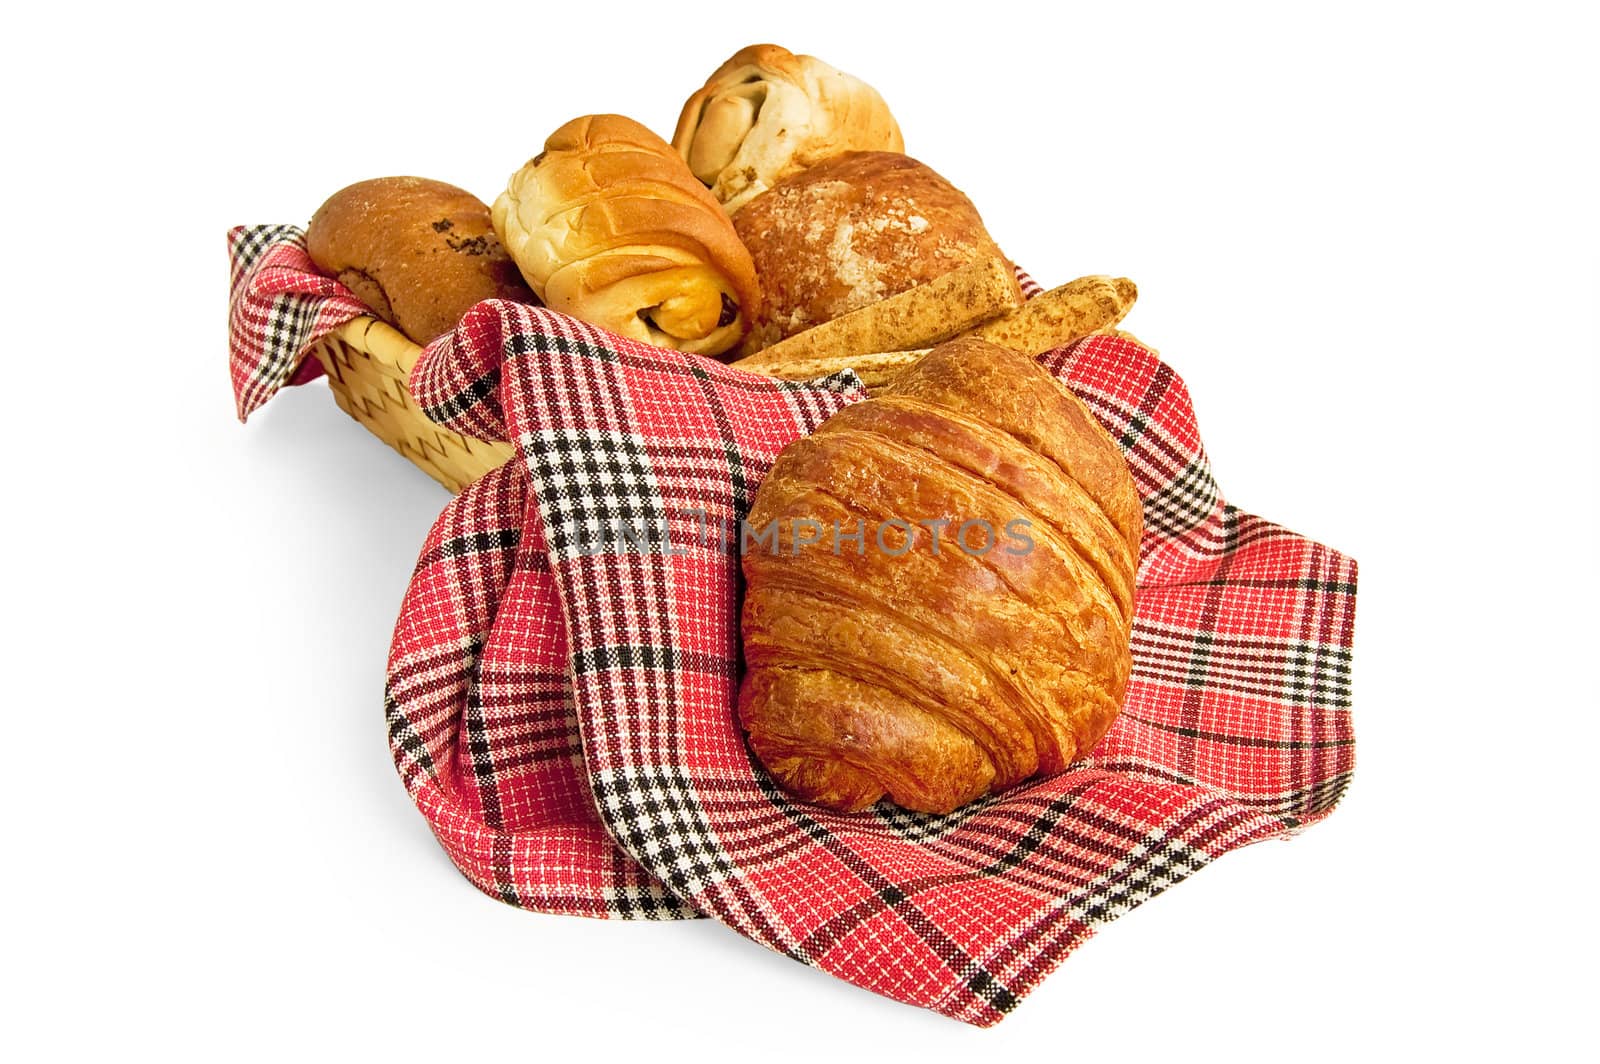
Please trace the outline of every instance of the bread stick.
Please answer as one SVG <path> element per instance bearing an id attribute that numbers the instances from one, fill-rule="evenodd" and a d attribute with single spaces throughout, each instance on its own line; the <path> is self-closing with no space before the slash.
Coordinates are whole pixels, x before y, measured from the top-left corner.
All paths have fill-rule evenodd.
<path id="1" fill-rule="evenodd" d="M 1137 297 L 1137 287 L 1130 279 L 1088 275 L 1041 294 L 1009 313 L 982 323 L 962 334 L 1031 354 L 1038 354 L 1073 342 L 1085 336 L 1112 328 L 1129 312 Z"/>
<path id="2" fill-rule="evenodd" d="M 978 260 L 926 283 L 811 328 L 731 364 L 747 371 L 764 373 L 776 367 L 821 358 L 836 358 L 930 347 L 1022 305 L 1022 296 L 1013 269 L 1001 258 Z"/>
<path id="3" fill-rule="evenodd" d="M 909 351 L 881 352 L 850 356 L 827 356 L 787 361 L 777 366 L 754 369 L 755 373 L 787 380 L 807 380 L 825 376 L 846 369 L 853 370 L 862 381 L 870 394 L 887 385 L 898 373 L 921 359 L 928 349 L 918 349 Z"/>
<path id="4" fill-rule="evenodd" d="M 1117 335 L 1140 341 L 1116 327 L 1137 299 L 1137 288 L 1131 280 L 1092 276 L 1078 279 L 1044 293 L 1011 312 L 983 323 L 965 333 L 1032 355 L 1063 346 L 1091 334 Z M 769 365 L 759 364 L 772 348 L 732 364 L 758 374 L 792 380 L 814 379 L 849 368 L 856 372 L 871 395 L 887 385 L 902 371 L 920 359 L 927 349 L 853 354 L 820 353 L 779 360 Z M 784 342 L 801 339 L 824 325 Z"/>

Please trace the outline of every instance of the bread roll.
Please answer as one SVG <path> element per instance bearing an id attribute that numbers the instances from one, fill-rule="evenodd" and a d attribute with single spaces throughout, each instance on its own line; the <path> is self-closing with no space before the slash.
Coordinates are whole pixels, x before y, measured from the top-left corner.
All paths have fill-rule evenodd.
<path id="1" fill-rule="evenodd" d="M 752 255 L 764 297 L 743 352 L 749 354 L 803 330 L 934 279 L 978 259 L 1002 257 L 969 199 L 931 169 L 902 154 L 858 151 L 833 158 L 783 180 L 734 216 L 734 225 Z"/>
<path id="2" fill-rule="evenodd" d="M 958 339 L 937 347 L 876 397 L 846 408 L 782 452 L 757 492 L 744 541 L 743 649 L 747 665 L 737 709 L 755 754 L 782 787 L 803 800 L 849 812 L 887 798 L 908 809 L 941 813 L 1038 773 L 1056 772 L 1092 750 L 1118 714 L 1131 667 L 1129 645 L 1142 518 L 1139 500 L 1120 450 L 1080 401 L 1028 356 L 976 340 Z"/>
<path id="3" fill-rule="evenodd" d="M 358 182 L 332 195 L 313 216 L 306 235 L 308 251 L 318 270 L 344 284 L 378 316 L 421 345 L 454 328 L 464 312 L 481 300 L 495 297 L 533 303 L 534 299 L 492 228 L 489 208 L 469 192 L 442 182 L 414 177 L 388 177 Z"/>
<path id="4" fill-rule="evenodd" d="M 811 56 L 796 55 L 777 45 L 764 44 L 745 47 L 725 62 L 683 106 L 672 143 L 696 175 L 731 214 L 782 178 L 823 160 L 850 150 L 904 151 L 900 129 L 880 95 L 867 84 Z"/>
<path id="5" fill-rule="evenodd" d="M 636 122 L 615 114 L 576 118 L 551 134 L 541 153 L 516 173 L 493 207 L 494 226 L 534 291 L 551 307 L 635 340 L 711 356 L 731 350 L 746 333 L 759 296 L 753 263 L 722 209 L 667 143 Z"/>

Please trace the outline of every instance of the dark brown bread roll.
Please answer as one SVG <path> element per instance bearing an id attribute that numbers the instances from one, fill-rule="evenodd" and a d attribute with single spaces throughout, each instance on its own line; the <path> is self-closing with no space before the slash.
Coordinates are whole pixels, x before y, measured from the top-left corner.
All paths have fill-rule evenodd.
<path id="1" fill-rule="evenodd" d="M 840 810 L 859 810 L 886 797 L 909 809 L 942 813 L 1040 772 L 1055 772 L 1092 750 L 1118 714 L 1131 667 L 1129 646 L 1142 515 L 1129 471 L 1116 445 L 1079 400 L 1029 357 L 980 341 L 962 338 L 938 346 L 881 394 L 833 415 L 816 433 L 785 448 L 758 490 L 749 523 L 758 536 L 777 522 L 776 550 L 751 541 L 742 559 L 747 587 L 741 623 L 746 664 L 737 710 L 754 752 L 780 785 L 800 798 Z M 833 528 L 862 533 L 861 543 L 836 538 Z"/>
<path id="2" fill-rule="evenodd" d="M 851 152 L 823 161 L 782 180 L 733 215 L 734 226 L 753 259 L 764 299 L 741 353 L 748 355 L 798 332 L 932 280 L 979 259 L 1001 257 L 970 200 L 926 165 L 897 152 Z"/>
<path id="3" fill-rule="evenodd" d="M 483 299 L 502 298 L 531 303 L 537 302 L 492 228 L 489 208 L 470 193 L 445 183 L 416 177 L 393 177 L 362 181 L 337 192 L 316 212 L 307 231 L 307 250 L 319 270 L 343 283 L 381 318 L 421 345 L 454 328 L 465 310 Z"/>

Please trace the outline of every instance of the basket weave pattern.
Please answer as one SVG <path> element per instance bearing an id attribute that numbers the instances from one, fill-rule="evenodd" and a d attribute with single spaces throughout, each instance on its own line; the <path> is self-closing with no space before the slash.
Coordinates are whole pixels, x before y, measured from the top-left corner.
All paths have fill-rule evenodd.
<path id="1" fill-rule="evenodd" d="M 358 317 L 320 340 L 307 352 L 321 361 L 337 403 L 344 411 L 455 494 L 510 458 L 514 450 L 508 443 L 479 441 L 442 427 L 427 418 L 412 400 L 408 385 L 410 371 L 423 349 L 388 325 L 371 317 Z"/>

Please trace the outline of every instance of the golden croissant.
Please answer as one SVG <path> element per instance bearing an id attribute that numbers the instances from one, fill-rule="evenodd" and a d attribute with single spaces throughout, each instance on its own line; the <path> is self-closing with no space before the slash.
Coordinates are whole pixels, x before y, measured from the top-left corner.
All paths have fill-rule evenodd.
<path id="1" fill-rule="evenodd" d="M 632 119 L 616 115 L 592 115 L 569 121 L 546 140 L 545 150 L 514 174 L 491 210 L 494 229 L 533 290 L 547 306 L 637 340 L 714 357 L 733 349 L 745 334 L 761 298 L 752 260 L 722 209 L 666 142 Z"/>
<path id="2" fill-rule="evenodd" d="M 750 45 L 729 58 L 683 106 L 672 143 L 694 172 L 731 214 L 784 177 L 846 151 L 904 151 L 903 135 L 883 99 L 871 86 L 809 55 L 796 55 L 777 45 Z"/>
<path id="3" fill-rule="evenodd" d="M 747 589 L 741 618 L 746 671 L 737 711 L 754 753 L 781 786 L 799 798 L 838 810 L 861 810 L 885 797 L 910 810 L 942 813 L 1037 774 L 1055 772 L 1090 752 L 1116 719 L 1128 679 L 1142 508 L 1119 448 L 1079 401 L 1028 356 L 973 339 L 957 339 L 934 349 L 879 396 L 846 408 L 782 452 L 759 489 L 742 536 Z"/>

